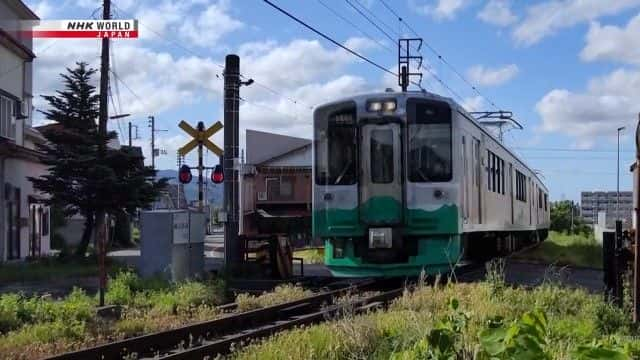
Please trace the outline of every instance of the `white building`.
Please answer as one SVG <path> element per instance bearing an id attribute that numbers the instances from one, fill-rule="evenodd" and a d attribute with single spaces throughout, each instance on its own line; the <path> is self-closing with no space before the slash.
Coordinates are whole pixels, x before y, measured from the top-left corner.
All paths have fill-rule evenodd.
<path id="1" fill-rule="evenodd" d="M 20 0 L 0 0 L 0 262 L 10 260 L 44 255 L 50 252 L 50 216 L 48 207 L 41 204 L 43 196 L 35 191 L 27 177 L 31 176 L 36 177 L 47 171 L 45 166 L 40 163 L 40 155 L 36 150 L 36 144 L 45 140 L 43 136 L 32 127 L 32 66 L 35 56 L 32 50 L 32 39 L 20 37 L 16 31 L 20 26 L 19 20 L 38 20 L 37 16 Z"/>

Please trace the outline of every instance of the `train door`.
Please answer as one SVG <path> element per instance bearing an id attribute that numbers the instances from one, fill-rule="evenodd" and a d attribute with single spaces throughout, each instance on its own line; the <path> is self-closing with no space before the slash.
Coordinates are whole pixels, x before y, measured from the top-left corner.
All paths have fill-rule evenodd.
<path id="1" fill-rule="evenodd" d="M 470 189 L 472 185 L 469 180 L 469 168 L 468 163 L 469 159 L 467 154 L 466 137 L 462 135 L 462 151 L 463 173 L 463 177 L 462 181 L 463 187 L 463 206 L 464 222 L 468 224 L 470 213 Z"/>
<path id="2" fill-rule="evenodd" d="M 474 211 L 477 214 L 476 223 L 481 224 L 482 222 L 482 204 L 481 200 L 482 196 L 481 187 L 481 177 L 482 173 L 481 169 L 482 165 L 481 163 L 480 148 L 480 140 L 474 137 L 473 138 L 473 160 L 474 178 L 473 189 L 472 193 L 475 194 L 474 200 L 475 204 Z"/>
<path id="3" fill-rule="evenodd" d="M 515 221 L 514 216 L 514 201 L 513 180 L 513 167 L 512 163 L 509 163 L 509 174 L 508 178 L 509 184 L 509 190 L 510 208 L 511 220 L 511 224 L 514 224 Z"/>
<path id="4" fill-rule="evenodd" d="M 360 186 L 360 203 L 361 207 L 360 218 L 365 223 L 375 225 L 388 225 L 400 223 L 402 219 L 403 198 L 402 187 L 402 156 L 401 127 L 398 123 L 364 124 L 361 133 L 361 162 L 362 176 Z"/>

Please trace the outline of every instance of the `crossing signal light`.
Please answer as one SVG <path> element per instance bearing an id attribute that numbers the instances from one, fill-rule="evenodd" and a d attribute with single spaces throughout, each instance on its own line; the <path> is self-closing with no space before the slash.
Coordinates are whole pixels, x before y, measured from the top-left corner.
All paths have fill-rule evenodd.
<path id="1" fill-rule="evenodd" d="M 212 171 L 211 178 L 213 183 L 218 184 L 222 183 L 224 180 L 224 174 L 223 169 L 221 165 L 216 165 L 213 172 Z"/>
<path id="2" fill-rule="evenodd" d="M 191 168 L 187 165 L 183 165 L 180 167 L 179 174 L 179 179 L 180 183 L 185 184 L 191 183 L 192 179 Z"/>

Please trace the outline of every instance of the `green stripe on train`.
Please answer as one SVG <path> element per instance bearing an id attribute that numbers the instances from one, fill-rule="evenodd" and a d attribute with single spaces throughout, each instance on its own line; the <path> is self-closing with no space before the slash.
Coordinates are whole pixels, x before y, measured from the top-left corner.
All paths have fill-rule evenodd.
<path id="1" fill-rule="evenodd" d="M 435 235 L 418 239 L 418 255 L 409 257 L 409 262 L 394 264 L 372 264 L 364 263 L 361 258 L 355 257 L 352 241 L 346 241 L 342 258 L 333 258 L 333 244 L 329 241 L 325 241 L 325 263 L 334 276 L 393 276 L 416 275 L 424 270 L 428 274 L 435 274 L 448 272 L 458 262 L 461 249 L 460 235 Z"/>
<path id="2" fill-rule="evenodd" d="M 385 220 L 390 219 L 396 222 L 401 211 L 401 203 L 390 197 L 377 197 L 369 200 L 359 208 L 349 209 L 325 209 L 315 210 L 313 214 L 313 231 L 314 237 L 340 237 L 365 236 L 368 226 L 377 226 L 374 224 L 382 224 Z M 404 209 L 404 233 L 408 235 L 441 234 L 459 234 L 459 214 L 457 205 L 444 205 L 436 210 L 431 211 L 420 209 Z M 367 221 L 370 225 L 365 224 L 363 220 Z"/>

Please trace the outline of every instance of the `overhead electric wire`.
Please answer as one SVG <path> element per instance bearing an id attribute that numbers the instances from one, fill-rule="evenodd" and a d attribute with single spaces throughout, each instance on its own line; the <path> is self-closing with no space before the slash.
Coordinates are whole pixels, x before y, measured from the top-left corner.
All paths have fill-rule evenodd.
<path id="1" fill-rule="evenodd" d="M 486 96 L 474 85 L 468 80 L 440 53 L 427 41 L 422 38 L 420 34 L 412 27 L 408 23 L 403 20 L 401 16 L 388 5 L 384 0 L 380 0 L 384 7 L 397 17 L 401 22 L 405 24 L 410 31 L 416 36 L 423 39 L 423 42 L 428 49 L 442 62 L 458 77 L 472 89 L 476 94 L 484 99 L 492 106 L 497 110 L 501 110 L 500 109 L 493 100 Z"/>
<path id="2" fill-rule="evenodd" d="M 392 75 L 396 76 L 398 75 L 389 70 L 383 66 L 364 56 L 344 45 L 335 40 L 329 36 L 318 30 L 292 14 L 280 7 L 275 4 L 269 0 L 262 0 L 272 7 L 300 24 L 323 38 L 328 41 L 350 53 L 355 56 L 381 70 Z"/>
<path id="3" fill-rule="evenodd" d="M 159 38 L 164 40 L 170 43 L 195 56 L 202 58 L 208 58 L 208 57 L 191 49 L 172 39 L 164 36 L 158 32 L 139 21 L 137 22 L 146 29 L 150 31 L 154 34 Z M 301 104 L 311 109 L 314 107 L 304 103 L 289 96 L 280 91 L 274 89 L 265 84 L 263 84 L 258 80 L 254 79 L 254 84 L 266 89 L 276 95 L 286 99 L 291 102 L 295 104 Z M 112 2 L 112 6 L 119 11 L 127 15 L 133 17 L 130 13 L 120 8 Z M 224 70 L 224 65 L 218 63 L 214 63 L 215 65 Z M 240 76 L 244 78 L 249 77 L 242 74 Z M 216 76 L 220 76 L 217 73 Z"/>
<path id="4" fill-rule="evenodd" d="M 316 0 L 337 17 L 341 19 L 345 22 L 349 24 L 358 31 L 366 37 L 375 42 L 382 47 L 393 53 L 395 51 L 380 41 L 376 39 L 371 35 L 353 22 L 332 8 L 328 5 L 322 0 Z"/>
<path id="5" fill-rule="evenodd" d="M 365 14 L 349 0 L 345 0 L 347 4 L 351 7 L 363 17 L 371 24 L 375 27 L 389 39 L 390 39 L 393 44 L 396 40 L 370 18 Z"/>

